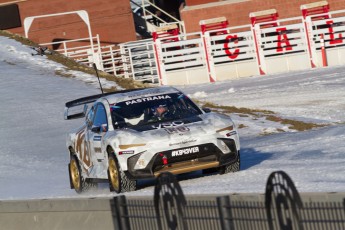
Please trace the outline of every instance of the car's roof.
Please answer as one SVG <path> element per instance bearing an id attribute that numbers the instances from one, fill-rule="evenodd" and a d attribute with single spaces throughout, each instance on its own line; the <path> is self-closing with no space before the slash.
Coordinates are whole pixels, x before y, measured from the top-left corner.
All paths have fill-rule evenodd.
<path id="1" fill-rule="evenodd" d="M 133 99 L 146 97 L 158 95 L 174 93 L 181 93 L 180 91 L 173 87 L 165 86 L 161 86 L 163 87 L 147 88 L 131 90 L 120 91 L 116 93 L 107 95 L 101 98 L 108 100 L 109 104 L 115 104 L 122 101 L 127 101 Z"/>

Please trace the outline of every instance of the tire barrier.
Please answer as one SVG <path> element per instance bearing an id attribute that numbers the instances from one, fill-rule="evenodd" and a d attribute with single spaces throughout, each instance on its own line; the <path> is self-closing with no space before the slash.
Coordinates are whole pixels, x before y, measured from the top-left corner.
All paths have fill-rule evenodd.
<path id="1" fill-rule="evenodd" d="M 303 205 L 300 196 L 297 191 L 291 179 L 286 173 L 282 171 L 277 171 L 279 172 L 274 172 L 269 176 L 266 187 L 265 200 L 265 205 L 269 227 L 270 230 L 277 229 L 303 229 L 300 219 L 299 209 L 300 211 L 303 207 Z M 278 220 L 278 226 L 274 227 L 274 223 L 273 219 Z M 273 218 L 274 212 L 278 217 Z"/>
<path id="2" fill-rule="evenodd" d="M 187 229 L 186 220 L 184 214 L 184 210 L 187 203 L 185 197 L 181 188 L 174 175 L 170 173 L 164 173 L 159 176 L 157 185 L 155 186 L 154 195 L 154 202 L 155 212 L 157 217 L 157 221 L 158 229 L 173 229 L 177 229 L 177 226 L 182 226 L 178 229 Z M 164 216 L 164 220 L 166 220 L 166 226 L 163 228 L 163 222 L 160 216 Z M 163 211 L 164 215 L 161 215 Z"/>
<path id="3" fill-rule="evenodd" d="M 185 230 L 192 229 L 201 230 L 205 229 L 226 230 L 249 229 L 265 230 L 269 229 L 296 230 L 345 229 L 345 193 L 299 193 L 290 177 L 284 171 L 277 171 L 270 174 L 267 181 L 265 194 L 233 194 L 211 195 L 184 195 L 183 191 L 175 177 L 169 173 L 162 173 L 157 179 L 153 197 L 145 196 L 140 197 L 120 195 L 113 198 L 46 199 L 42 200 L 10 201 L 0 201 L 0 217 L 1 229 L 33 229 L 37 230 L 56 229 L 75 229 L 92 230 L 97 229 L 108 230 L 124 230 L 181 229 Z"/>

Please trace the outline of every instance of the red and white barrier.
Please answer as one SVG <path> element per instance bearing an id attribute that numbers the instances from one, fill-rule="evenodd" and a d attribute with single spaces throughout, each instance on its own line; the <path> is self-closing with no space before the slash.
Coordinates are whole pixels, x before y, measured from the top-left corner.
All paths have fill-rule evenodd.
<path id="1" fill-rule="evenodd" d="M 173 84 L 193 84 L 201 82 L 209 82 L 206 57 L 201 33 L 193 33 L 185 35 L 177 35 L 163 38 L 159 38 L 155 41 L 155 45 L 157 48 L 157 53 L 156 53 L 159 64 L 162 84 L 172 85 Z"/>
<path id="2" fill-rule="evenodd" d="M 345 10 L 338 11 L 330 12 L 327 14 L 330 16 L 319 20 L 312 20 L 316 16 L 321 16 L 325 14 L 309 16 L 305 19 L 307 27 L 306 29 L 309 31 L 311 51 L 313 54 L 312 59 L 315 64 L 315 67 L 322 67 L 326 62 L 328 67 L 329 66 L 341 65 L 345 64 Z"/>
<path id="3" fill-rule="evenodd" d="M 264 73 L 269 74 L 299 70 L 309 68 L 308 57 L 308 48 L 304 31 L 304 27 L 302 23 L 302 17 L 296 17 L 287 19 L 277 20 L 277 26 L 265 28 L 266 22 L 256 24 L 253 29 L 256 35 L 258 47 L 257 50 L 261 63 L 261 69 Z M 298 21 L 301 23 L 294 23 Z"/>
<path id="4" fill-rule="evenodd" d="M 162 85 L 176 85 L 205 83 L 256 75 L 272 74 L 321 67 L 332 66 L 345 64 L 345 10 L 329 11 L 330 7 L 326 1 L 301 5 L 301 17 L 278 19 L 278 12 L 274 9 L 250 13 L 251 24 L 234 27 L 229 26 L 225 17 L 204 20 L 200 21 L 201 32 L 197 33 L 181 34 L 176 25 L 167 25 L 153 32 L 153 40 L 129 42 L 120 44 L 120 50 L 91 49 L 100 54 L 99 64 L 104 66 L 104 71 L 111 72 L 118 76 L 131 77 L 136 80 L 155 83 L 157 82 Z"/>
<path id="5" fill-rule="evenodd" d="M 255 75 L 259 74 L 257 64 L 255 52 L 255 48 L 253 45 L 253 37 L 248 24 L 247 26 L 229 27 L 227 33 L 221 33 L 217 35 L 211 35 L 225 30 L 221 29 L 204 32 L 204 42 L 207 49 L 207 53 L 210 54 L 209 63 L 212 76 L 219 81 L 231 78 L 237 78 L 245 76 Z"/>
<path id="6" fill-rule="evenodd" d="M 314 14 L 304 9 L 304 16 L 284 19 L 278 19 L 278 13 L 274 10 L 270 10 L 251 14 L 252 25 L 233 27 L 225 27 L 227 23 L 224 18 L 203 21 L 200 23 L 202 32 L 158 38 L 155 41 L 161 76 L 163 84 L 176 85 L 184 84 L 203 83 L 256 75 L 272 74 L 307 69 L 317 67 L 345 64 L 345 11 L 328 12 L 325 7 L 320 14 Z M 320 42 L 323 35 L 324 45 Z M 212 23 L 213 27 L 206 27 Z"/>
<path id="7" fill-rule="evenodd" d="M 207 68 L 210 82 L 215 82 L 216 80 L 216 75 L 215 70 L 213 65 L 213 56 L 212 52 L 210 48 L 210 37 L 212 36 L 224 34 L 228 34 L 227 28 L 228 26 L 228 22 L 225 17 L 222 17 L 218 18 L 210 19 L 206 20 L 202 20 L 200 21 L 201 31 L 203 36 L 203 40 L 206 57 L 207 64 Z M 209 34 L 208 32 L 206 37 L 205 34 L 208 31 L 215 31 L 210 33 Z"/>

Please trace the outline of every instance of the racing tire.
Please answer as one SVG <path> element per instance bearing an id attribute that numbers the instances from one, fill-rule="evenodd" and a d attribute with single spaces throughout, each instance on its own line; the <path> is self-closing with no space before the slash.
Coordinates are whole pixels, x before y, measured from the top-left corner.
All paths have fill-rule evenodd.
<path id="1" fill-rule="evenodd" d="M 240 153 L 238 150 L 238 157 L 236 162 L 226 165 L 220 167 L 219 172 L 221 174 L 233 173 L 236 172 L 240 170 Z"/>
<path id="2" fill-rule="evenodd" d="M 109 154 L 108 163 L 109 164 L 108 171 L 109 188 L 111 192 L 122 193 L 124 192 L 135 191 L 137 187 L 137 181 L 135 180 L 130 180 L 122 170 L 119 166 L 118 162 L 113 152 L 112 154 Z"/>
<path id="3" fill-rule="evenodd" d="M 75 155 L 72 155 L 70 160 L 69 167 L 70 182 L 72 190 L 73 189 L 73 187 L 78 194 L 85 192 L 91 188 L 95 187 L 98 185 L 95 183 L 93 183 L 87 180 L 82 177 L 82 173 L 80 165 L 78 159 Z"/>

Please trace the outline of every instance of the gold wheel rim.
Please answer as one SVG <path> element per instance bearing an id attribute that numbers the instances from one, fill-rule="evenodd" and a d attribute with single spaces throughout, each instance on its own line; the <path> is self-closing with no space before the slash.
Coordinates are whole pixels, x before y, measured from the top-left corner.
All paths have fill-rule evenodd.
<path id="1" fill-rule="evenodd" d="M 71 177 L 72 183 L 75 189 L 78 190 L 80 187 L 80 175 L 77 163 L 75 160 L 72 160 L 70 165 Z"/>
<path id="2" fill-rule="evenodd" d="M 119 172 L 114 159 L 109 159 L 109 170 L 110 180 L 114 189 L 118 191 L 119 189 L 119 178 L 118 176 Z"/>

